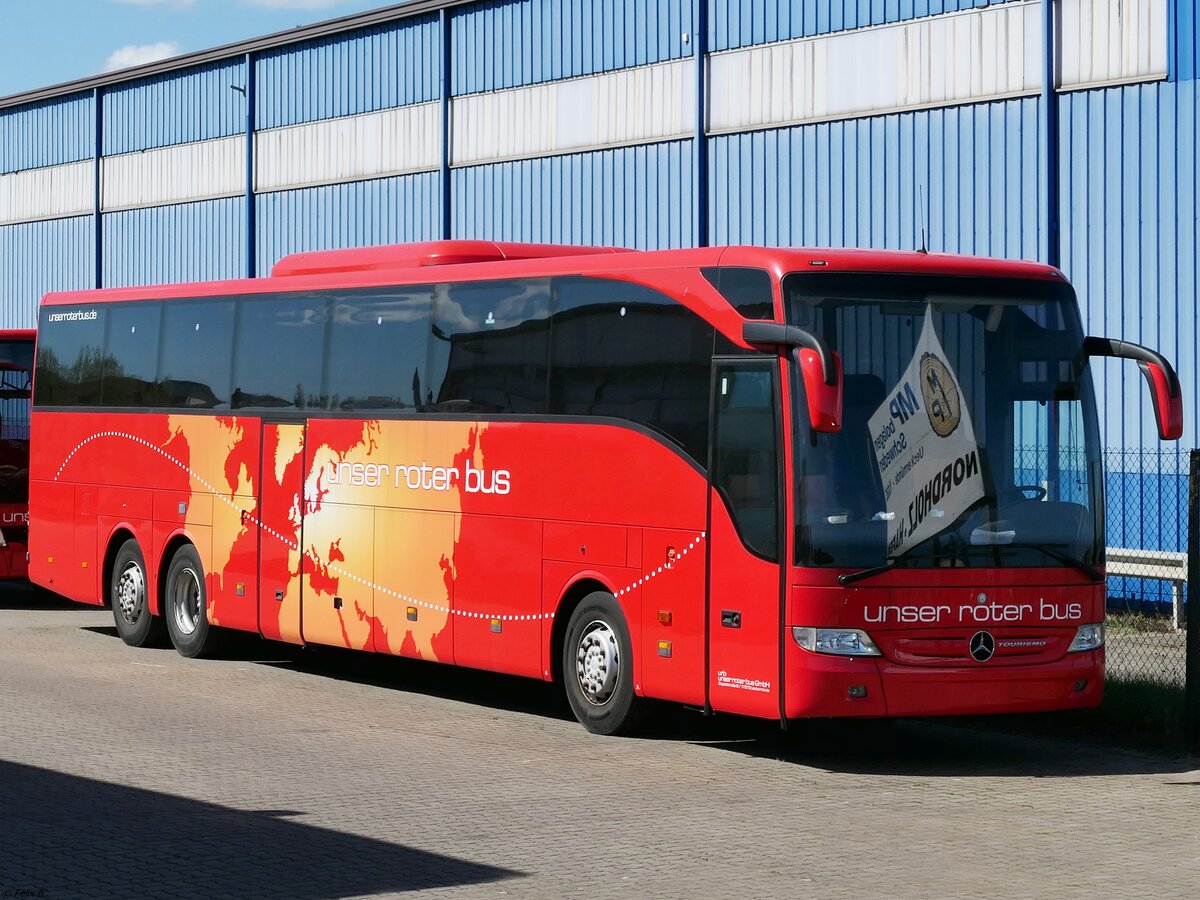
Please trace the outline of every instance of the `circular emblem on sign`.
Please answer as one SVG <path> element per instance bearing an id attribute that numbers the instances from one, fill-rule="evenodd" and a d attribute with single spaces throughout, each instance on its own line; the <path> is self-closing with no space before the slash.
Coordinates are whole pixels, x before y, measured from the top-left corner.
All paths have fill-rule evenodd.
<path id="1" fill-rule="evenodd" d="M 969 651 L 973 659 L 979 662 L 986 662 L 993 656 L 996 648 L 994 637 L 988 632 L 981 631 L 974 634 L 969 643 Z"/>
<path id="2" fill-rule="evenodd" d="M 944 438 L 949 436 L 957 428 L 961 418 L 960 399 L 954 379 L 945 363 L 932 353 L 924 353 L 920 362 L 920 374 L 921 388 L 929 420 L 935 433 Z"/>

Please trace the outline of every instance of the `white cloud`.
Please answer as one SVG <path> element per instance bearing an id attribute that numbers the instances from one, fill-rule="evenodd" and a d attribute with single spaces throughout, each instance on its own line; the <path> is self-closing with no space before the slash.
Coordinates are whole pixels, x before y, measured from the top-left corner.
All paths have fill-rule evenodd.
<path id="1" fill-rule="evenodd" d="M 160 6 L 172 9 L 185 9 L 194 5 L 197 0 L 115 0 L 115 2 L 128 5 L 147 6 Z"/>
<path id="2" fill-rule="evenodd" d="M 343 0 L 245 0 L 247 5 L 269 9 L 313 10 L 334 7 L 342 4 Z"/>
<path id="3" fill-rule="evenodd" d="M 130 45 L 119 48 L 110 55 L 106 62 L 104 71 L 108 72 L 148 63 L 178 55 L 182 52 L 178 42 L 170 41 L 144 45 Z"/>

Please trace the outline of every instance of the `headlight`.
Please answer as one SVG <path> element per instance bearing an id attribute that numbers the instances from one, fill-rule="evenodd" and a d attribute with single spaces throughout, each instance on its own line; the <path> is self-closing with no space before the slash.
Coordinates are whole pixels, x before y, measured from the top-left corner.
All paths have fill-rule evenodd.
<path id="1" fill-rule="evenodd" d="M 1096 649 L 1105 645 L 1105 627 L 1104 623 L 1083 625 L 1079 627 L 1070 647 L 1067 652 L 1076 652 Z"/>
<path id="2" fill-rule="evenodd" d="M 837 655 L 858 656 L 878 656 L 882 654 L 866 632 L 858 629 L 833 629 L 795 626 L 792 630 L 793 636 L 799 646 L 812 652 Z"/>

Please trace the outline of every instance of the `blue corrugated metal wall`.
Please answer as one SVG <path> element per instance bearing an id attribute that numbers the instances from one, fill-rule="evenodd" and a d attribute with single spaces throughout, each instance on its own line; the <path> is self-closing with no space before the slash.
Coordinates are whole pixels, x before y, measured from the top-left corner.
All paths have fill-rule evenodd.
<path id="1" fill-rule="evenodd" d="M 1195 442 L 1200 426 L 1195 399 L 1200 391 L 1196 370 L 1197 234 L 1197 83 L 1190 81 L 1082 92 L 1062 98 L 1062 171 L 1063 267 L 1079 293 L 1089 329 L 1158 347 L 1178 362 L 1188 405 L 1186 440 Z M 1135 368 L 1109 363 L 1097 385 L 1104 415 L 1104 441 L 1110 446 L 1156 448 L 1152 414 Z"/>
<path id="2" fill-rule="evenodd" d="M 246 97 L 234 87 L 246 88 L 246 74 L 243 62 L 238 60 L 186 71 L 167 78 L 138 81 L 105 92 L 103 98 L 103 152 L 108 155 L 192 142 L 242 133 L 245 127 Z"/>
<path id="3" fill-rule="evenodd" d="M 1039 98 L 1032 98 L 710 138 L 710 231 L 713 243 L 917 249 L 921 244 L 922 225 L 929 250 L 1018 258 L 1044 258 L 1044 181 L 1041 163 Z"/>
<path id="4" fill-rule="evenodd" d="M 104 215 L 103 279 L 106 286 L 120 286 L 239 278 L 245 271 L 245 218 L 242 200 L 234 198 L 108 213 Z"/>
<path id="5" fill-rule="evenodd" d="M 93 153 L 93 120 L 92 97 L 90 93 L 53 100 L 0 113 L 0 174 L 29 169 L 74 162 L 91 157 Z"/>
<path id="6" fill-rule="evenodd" d="M 614 0 L 604 3 L 576 0 L 498 0 L 454 10 L 452 29 L 454 52 L 452 63 L 452 89 L 455 94 L 469 94 L 647 64 L 692 55 L 691 45 L 682 36 L 693 32 L 694 0 Z"/>
<path id="7" fill-rule="evenodd" d="M 927 16 L 997 5 L 1018 0 L 780 0 L 776 3 L 739 3 L 726 0 L 705 0 L 709 5 L 709 50 L 714 51 L 804 37 L 874 25 L 898 22 Z"/>
<path id="8" fill-rule="evenodd" d="M 439 186 L 436 172 L 369 181 L 332 185 L 259 195 L 256 199 L 258 231 L 257 268 L 264 276 L 282 256 L 295 252 L 437 239 L 439 235 Z"/>
<path id="9" fill-rule="evenodd" d="M 0 226 L 0 319 L 3 328 L 24 328 L 36 326 L 37 305 L 27 298 L 38 298 L 51 291 L 89 288 L 93 263 L 93 236 L 90 216 Z"/>
<path id="10" fill-rule="evenodd" d="M 1171 77 L 1176 80 L 1194 80 L 1197 76 L 1197 56 L 1200 51 L 1200 15 L 1195 0 L 1170 0 L 1170 38 L 1169 53 L 1171 61 Z"/>
<path id="11" fill-rule="evenodd" d="M 455 170 L 452 184 L 454 237 L 500 240 L 629 246 L 644 250 L 688 246 L 694 242 L 691 142 L 676 142 L 481 166 Z"/>
<path id="12" fill-rule="evenodd" d="M 438 18 L 426 16 L 265 53 L 256 60 L 256 126 L 265 129 L 379 110 L 436 99 L 440 94 L 441 48 Z"/>

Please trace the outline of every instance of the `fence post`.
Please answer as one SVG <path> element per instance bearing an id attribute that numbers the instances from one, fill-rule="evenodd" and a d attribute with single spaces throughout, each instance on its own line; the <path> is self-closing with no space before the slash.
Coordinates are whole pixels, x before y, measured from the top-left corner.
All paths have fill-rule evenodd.
<path id="1" fill-rule="evenodd" d="M 1188 581 L 1186 618 L 1187 626 L 1185 653 L 1185 719 L 1184 724 L 1185 750 L 1189 753 L 1200 753 L 1200 450 L 1193 449 L 1190 454 L 1189 479 L 1188 547 Z"/>

